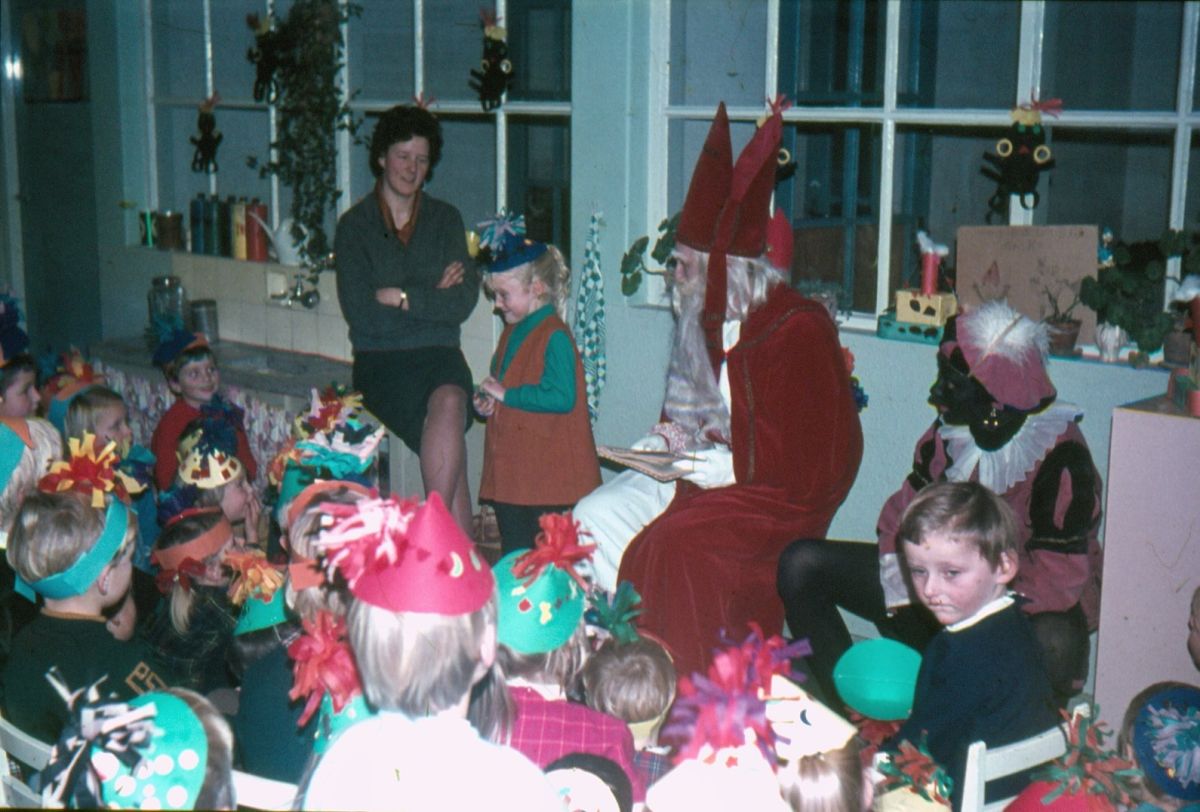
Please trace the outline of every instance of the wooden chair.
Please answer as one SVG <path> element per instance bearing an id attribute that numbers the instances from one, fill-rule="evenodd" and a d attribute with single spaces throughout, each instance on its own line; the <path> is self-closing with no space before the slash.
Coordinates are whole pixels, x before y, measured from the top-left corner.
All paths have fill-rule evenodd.
<path id="1" fill-rule="evenodd" d="M 22 779 L 18 768 L 12 763 L 11 759 L 16 759 L 33 770 L 42 770 L 50 758 L 51 746 L 20 730 L 7 720 L 0 717 L 0 792 L 0 806 L 9 807 L 41 807 L 41 794 L 33 791 Z"/>
<path id="2" fill-rule="evenodd" d="M 298 790 L 295 784 L 270 779 L 235 770 L 233 770 L 233 781 L 237 806 L 241 808 L 260 810 L 288 810 L 292 809 Z"/>
<path id="3" fill-rule="evenodd" d="M 989 781 L 1011 775 L 1048 762 L 1064 754 L 1067 746 L 1064 725 L 1060 725 L 1028 738 L 1008 745 L 990 748 L 981 740 L 969 745 L 964 775 L 962 803 L 962 812 L 997 812 L 1007 806 L 1011 798 L 985 803 L 985 785 Z"/>

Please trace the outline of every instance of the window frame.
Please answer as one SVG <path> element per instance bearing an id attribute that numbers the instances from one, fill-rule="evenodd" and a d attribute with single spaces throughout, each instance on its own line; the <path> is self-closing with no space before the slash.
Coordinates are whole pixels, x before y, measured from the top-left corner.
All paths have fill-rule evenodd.
<path id="1" fill-rule="evenodd" d="M 898 127 L 918 126 L 950 130 L 984 126 L 1002 129 L 1010 125 L 1009 109 L 919 108 L 897 106 L 902 8 L 907 0 L 886 0 L 883 100 L 880 107 L 792 107 L 783 113 L 784 126 L 795 123 L 880 125 L 881 135 L 879 206 L 876 251 L 875 313 L 853 312 L 842 321 L 843 326 L 875 331 L 877 317 L 890 306 L 893 293 L 890 289 L 892 224 L 897 182 L 896 149 Z M 1099 127 L 1124 130 L 1149 130 L 1172 134 L 1172 162 L 1168 227 L 1181 230 L 1185 226 L 1188 168 L 1193 133 L 1200 129 L 1200 114 L 1193 109 L 1200 2 L 1184 0 L 1175 110 L 1169 111 L 1067 111 L 1053 121 L 1053 128 L 1082 129 Z M 676 120 L 712 120 L 712 107 L 670 103 L 671 0 L 651 4 L 649 29 L 651 58 L 649 101 L 650 132 L 647 171 L 646 223 L 656 224 L 668 215 L 669 124 Z M 1029 101 L 1030 88 L 1040 98 L 1046 0 L 1020 0 L 1019 62 L 1013 105 Z M 767 27 L 765 48 L 763 98 L 774 97 L 778 88 L 780 0 L 767 0 Z M 636 297 L 638 305 L 661 306 L 664 288 L 661 278 L 652 275 Z M 756 121 L 765 108 L 738 106 L 727 108 L 730 121 Z M 1008 225 L 1034 225 L 1034 212 L 1012 204 Z M 1179 277 L 1179 259 L 1172 259 L 1168 268 L 1169 276 Z M 1177 283 L 1170 281 L 1164 294 L 1168 301 Z"/>

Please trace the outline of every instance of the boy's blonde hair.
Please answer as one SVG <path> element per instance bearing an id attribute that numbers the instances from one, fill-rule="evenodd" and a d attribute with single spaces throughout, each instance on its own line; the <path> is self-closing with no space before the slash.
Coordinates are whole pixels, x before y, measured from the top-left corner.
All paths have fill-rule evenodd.
<path id="1" fill-rule="evenodd" d="M 109 387 L 97 384 L 88 387 L 74 396 L 68 408 L 64 423 L 64 433 L 66 437 L 82 438 L 85 432 L 96 433 L 96 423 L 101 412 L 116 406 L 126 406 L 122 396 Z"/>
<path id="2" fill-rule="evenodd" d="M 1002 555 L 1006 553 L 1015 561 L 1017 556 L 1018 528 L 1013 512 L 1006 502 L 987 488 L 975 482 L 938 482 L 923 489 L 909 505 L 902 518 L 897 533 L 897 538 L 904 543 L 919 545 L 932 533 L 948 534 L 956 540 L 974 545 L 993 570 L 1000 566 Z"/>
<path id="3" fill-rule="evenodd" d="M 863 803 L 863 771 L 857 739 L 852 737 L 843 748 L 817 754 L 804 756 L 778 767 L 777 776 L 783 798 L 794 812 L 859 812 Z"/>
<path id="4" fill-rule="evenodd" d="M 96 544 L 104 530 L 107 507 L 115 497 L 107 494 L 105 508 L 93 508 L 87 496 L 75 492 L 47 493 L 35 491 L 26 497 L 14 521 L 8 542 L 7 559 L 12 569 L 26 581 L 33 583 L 66 570 Z M 137 540 L 137 524 L 135 518 L 130 514 L 125 537 L 113 560 L 118 560 Z"/>
<path id="5" fill-rule="evenodd" d="M 218 510 L 192 514 L 176 520 L 164 527 L 156 542 L 156 549 L 165 550 L 191 541 L 226 519 Z M 180 635 L 188 633 L 195 595 L 191 589 L 187 588 L 179 581 L 172 585 L 169 595 L 169 608 L 172 625 Z"/>
<path id="6" fill-rule="evenodd" d="M 62 458 L 63 447 L 62 438 L 57 429 L 49 421 L 39 418 L 27 418 L 26 421 L 33 447 L 25 449 L 20 460 L 0 492 L 0 531 L 9 529 L 26 495 L 35 488 L 38 480 L 48 472 L 51 463 Z"/>
<path id="7" fill-rule="evenodd" d="M 638 723 L 655 719 L 665 712 L 675 697 L 676 671 L 673 663 L 664 648 L 657 642 L 644 637 L 622 645 L 610 639 L 596 652 L 590 656 L 582 676 L 587 704 L 594 709 L 614 716 L 628 723 Z"/>
<path id="8" fill-rule="evenodd" d="M 360 601 L 353 602 L 348 615 L 348 633 L 367 700 L 378 709 L 402 712 L 413 718 L 431 716 L 455 706 L 480 678 L 481 654 L 486 632 L 496 624 L 497 604 L 494 596 L 476 612 L 451 616 L 419 612 L 395 612 Z"/>
<path id="9" fill-rule="evenodd" d="M 562 645 L 548 652 L 530 654 L 518 652 L 503 644 L 498 645 L 497 659 L 506 678 L 522 678 L 530 681 L 556 685 L 567 694 L 575 689 L 587 660 L 589 648 L 584 625 L 580 622 L 571 637 Z"/>
<path id="10" fill-rule="evenodd" d="M 515 275 L 524 287 L 529 287 L 535 279 L 542 281 L 545 288 L 545 301 L 554 305 L 556 313 L 564 322 L 567 320 L 566 301 L 570 291 L 570 271 L 560 251 L 553 245 L 547 244 L 547 250 L 533 260 L 503 273 Z M 493 274 L 484 274 L 484 285 L 489 294 L 493 292 L 491 285 Z"/>
<path id="11" fill-rule="evenodd" d="M 208 699 L 193 691 L 181 688 L 167 688 L 164 692 L 175 696 L 184 701 L 200 721 L 206 736 L 208 748 L 204 780 L 191 808 L 198 809 L 231 810 L 236 808 L 235 803 L 232 773 L 233 737 L 229 723 Z"/>
<path id="12" fill-rule="evenodd" d="M 287 531 L 289 554 L 292 559 L 314 559 L 318 557 L 315 542 L 324 528 L 326 514 L 324 507 L 329 504 L 353 504 L 368 498 L 346 486 L 316 495 Z M 338 617 L 345 616 L 349 600 L 343 584 L 330 584 L 327 579 L 321 585 L 296 591 L 290 578 L 286 584 L 285 600 L 300 619 L 314 621 L 320 611 L 325 610 Z"/>

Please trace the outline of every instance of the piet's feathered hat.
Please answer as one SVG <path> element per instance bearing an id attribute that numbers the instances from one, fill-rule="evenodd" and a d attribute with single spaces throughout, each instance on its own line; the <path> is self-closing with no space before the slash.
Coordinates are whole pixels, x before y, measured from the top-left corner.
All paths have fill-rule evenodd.
<path id="1" fill-rule="evenodd" d="M 702 318 L 710 359 L 716 371 L 723 358 L 722 328 L 727 308 L 726 256 L 753 257 L 766 253 L 770 203 L 782 129 L 782 103 L 772 103 L 770 113 L 757 129 L 734 164 L 732 157 L 728 117 L 722 101 L 694 169 L 676 233 L 676 242 L 709 254 L 705 301 Z"/>
<path id="2" fill-rule="evenodd" d="M 1015 311 L 1007 302 L 994 300 L 956 316 L 947 327 L 938 352 L 947 358 L 952 357 L 955 349 L 960 349 L 972 377 L 976 379 L 999 404 L 1027 413 L 1049 404 L 1057 395 L 1047 372 L 1048 335 L 1046 326 Z"/>

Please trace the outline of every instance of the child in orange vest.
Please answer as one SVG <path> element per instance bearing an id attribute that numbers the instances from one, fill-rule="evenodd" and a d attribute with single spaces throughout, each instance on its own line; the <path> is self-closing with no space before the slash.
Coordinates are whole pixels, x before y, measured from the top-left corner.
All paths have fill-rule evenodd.
<path id="1" fill-rule="evenodd" d="M 502 540 L 502 553 L 531 548 L 539 530 L 538 518 L 545 512 L 565 512 L 601 482 L 586 400 L 583 368 L 578 351 L 564 320 L 564 302 L 569 289 L 569 271 L 557 247 L 525 238 L 523 217 L 513 218 L 503 213 L 487 223 L 480 243 L 489 253 L 485 284 L 505 325 L 491 363 L 490 374 L 480 385 L 473 401 L 477 412 L 488 419 L 480 499 L 493 503 Z"/>

